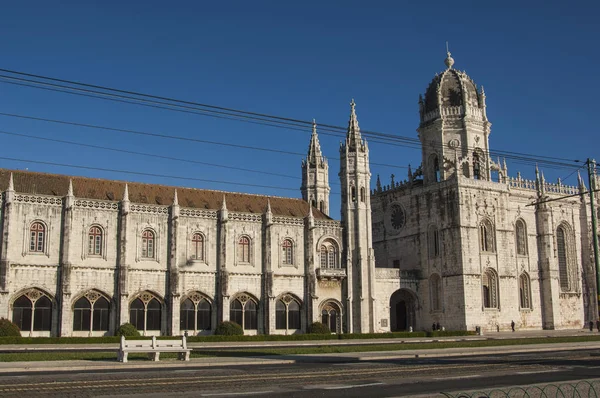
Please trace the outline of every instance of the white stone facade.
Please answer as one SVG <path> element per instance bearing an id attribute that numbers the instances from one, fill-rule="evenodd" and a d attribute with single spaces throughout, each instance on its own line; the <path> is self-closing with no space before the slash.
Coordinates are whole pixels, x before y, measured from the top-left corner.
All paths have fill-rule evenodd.
<path id="1" fill-rule="evenodd" d="M 577 188 L 548 183 L 536 169 L 536 180 L 509 177 L 506 164 L 495 163 L 489 156 L 490 123 L 486 114 L 485 95 L 465 73 L 452 69 L 453 59 L 448 54 L 446 71 L 435 77 L 420 102 L 421 119 L 418 131 L 422 144 L 422 165 L 405 181 L 382 186 L 378 176 L 376 189 L 370 189 L 369 147 L 361 135 L 353 101 L 347 135 L 340 148 L 341 222 L 329 218 L 329 171 L 314 126 L 307 157 L 302 164 L 302 200 L 15 171 L 0 170 L 0 188 L 4 189 L 0 220 L 0 316 L 17 322 L 26 336 L 85 336 L 110 335 L 123 323 L 132 322 L 147 335 L 211 334 L 220 322 L 230 320 L 242 324 L 246 334 L 302 334 L 313 321 L 326 322 L 335 333 L 358 333 L 431 329 L 433 323 L 449 329 L 508 329 L 513 320 L 518 328 L 578 328 L 596 318 L 595 279 L 592 257 L 590 213 L 582 180 Z M 534 202 L 567 196 L 573 197 L 529 206 Z"/>

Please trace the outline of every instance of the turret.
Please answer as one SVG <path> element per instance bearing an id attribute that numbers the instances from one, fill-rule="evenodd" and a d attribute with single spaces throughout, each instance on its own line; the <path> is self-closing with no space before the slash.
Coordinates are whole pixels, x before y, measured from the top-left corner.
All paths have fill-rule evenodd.
<path id="1" fill-rule="evenodd" d="M 322 212 L 329 216 L 329 200 L 330 188 L 328 180 L 328 164 L 327 159 L 322 155 L 317 133 L 316 123 L 313 119 L 312 133 L 307 156 L 302 162 L 302 188 L 301 186 L 302 197 L 305 201 L 309 202 L 311 206 L 318 208 Z"/>

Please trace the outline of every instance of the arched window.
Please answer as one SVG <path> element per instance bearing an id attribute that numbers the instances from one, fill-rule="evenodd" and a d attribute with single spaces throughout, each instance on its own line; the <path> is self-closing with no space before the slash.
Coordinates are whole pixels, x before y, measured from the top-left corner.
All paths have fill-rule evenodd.
<path id="1" fill-rule="evenodd" d="M 147 229 L 142 232 L 142 258 L 154 258 L 155 254 L 155 235 L 153 231 Z"/>
<path id="2" fill-rule="evenodd" d="M 429 286 L 430 288 L 431 310 L 434 311 L 440 311 L 442 308 L 442 302 L 441 279 L 438 274 L 431 274 Z"/>
<path id="3" fill-rule="evenodd" d="M 485 308 L 498 308 L 498 280 L 497 275 L 493 269 L 488 268 L 482 276 L 482 284 L 483 306 Z"/>
<path id="4" fill-rule="evenodd" d="M 531 297 L 530 280 L 528 275 L 525 272 L 520 275 L 519 280 L 519 304 L 521 309 L 531 309 Z"/>
<path id="5" fill-rule="evenodd" d="M 360 201 L 364 203 L 365 201 L 365 189 L 366 188 L 362 187 L 360 189 Z"/>
<path id="6" fill-rule="evenodd" d="M 482 160 L 483 160 L 481 155 L 478 151 L 474 151 L 476 152 L 473 152 L 473 175 L 474 179 L 483 179 L 483 174 L 484 170 L 483 169 Z"/>
<path id="7" fill-rule="evenodd" d="M 130 304 L 130 322 L 140 331 L 150 331 L 161 330 L 162 306 L 159 300 L 150 293 L 146 292 L 143 293 Z"/>
<path id="8" fill-rule="evenodd" d="M 481 251 L 486 252 L 495 252 L 494 232 L 492 224 L 489 220 L 485 219 L 480 224 L 479 230 L 480 236 L 480 247 Z"/>
<path id="9" fill-rule="evenodd" d="M 102 251 L 103 237 L 102 231 L 98 226 L 94 226 L 90 228 L 88 236 L 88 255 L 102 255 Z"/>
<path id="10" fill-rule="evenodd" d="M 320 201 L 319 208 L 319 209 L 321 212 L 325 212 L 324 205 L 324 201 Z"/>
<path id="11" fill-rule="evenodd" d="M 351 189 L 351 200 L 352 202 L 356 202 L 356 187 L 352 186 Z"/>
<path id="12" fill-rule="evenodd" d="M 194 293 L 187 296 L 182 303 L 180 309 L 180 330 L 190 330 L 196 332 L 202 330 L 211 330 L 211 305 L 207 298 L 198 293 Z"/>
<path id="13" fill-rule="evenodd" d="M 441 179 L 440 171 L 439 160 L 437 156 L 434 158 L 433 165 L 434 182 L 439 182 Z"/>
<path id="14" fill-rule="evenodd" d="M 332 302 L 327 302 L 323 307 L 321 313 L 321 322 L 325 325 L 327 325 L 332 333 L 340 333 L 340 317 L 341 313 L 338 305 Z"/>
<path id="15" fill-rule="evenodd" d="M 320 250 L 321 262 L 321 268 L 340 268 L 339 257 L 339 252 L 337 246 L 332 240 L 327 240 L 322 243 Z"/>
<path id="16" fill-rule="evenodd" d="M 567 232 L 564 226 L 562 225 L 557 228 L 557 251 L 558 261 L 559 275 L 559 279 L 561 290 L 566 291 L 570 291 L 570 283 L 568 265 L 568 257 L 567 236 Z"/>
<path id="17" fill-rule="evenodd" d="M 90 292 L 77 300 L 74 305 L 73 322 L 73 331 L 108 331 L 109 327 L 109 309 L 110 305 L 107 299 L 94 292 Z"/>
<path id="18" fill-rule="evenodd" d="M 238 242 L 238 260 L 239 262 L 248 263 L 250 262 L 250 241 L 249 237 L 245 236 L 241 236 Z"/>
<path id="19" fill-rule="evenodd" d="M 276 329 L 284 330 L 295 329 L 301 329 L 300 312 L 300 305 L 297 300 L 290 295 L 285 295 L 280 299 L 276 301 Z"/>
<path id="20" fill-rule="evenodd" d="M 515 228 L 516 243 L 517 255 L 527 255 L 527 242 L 526 227 L 524 221 L 520 219 L 516 221 Z"/>
<path id="21" fill-rule="evenodd" d="M 45 237 L 46 229 L 44 225 L 40 222 L 34 222 L 30 228 L 30 252 L 45 252 Z"/>
<path id="22" fill-rule="evenodd" d="M 258 325 L 257 314 L 257 303 L 249 296 L 244 294 L 235 298 L 230 305 L 230 320 L 239 324 L 246 330 L 256 330 Z"/>
<path id="23" fill-rule="evenodd" d="M 285 239 L 282 244 L 282 254 L 283 264 L 290 265 L 294 264 L 293 263 L 293 244 L 291 240 L 289 239 Z"/>
<path id="24" fill-rule="evenodd" d="M 429 257 L 432 258 L 438 257 L 440 253 L 440 246 L 439 231 L 436 226 L 431 225 L 428 230 L 428 241 Z"/>
<path id="25" fill-rule="evenodd" d="M 21 331 L 51 331 L 52 319 L 52 301 L 40 291 L 36 289 L 31 289 L 24 293 L 15 300 L 13 304 L 13 322 L 18 325 Z"/>
<path id="26" fill-rule="evenodd" d="M 197 232 L 192 235 L 192 251 L 191 258 L 195 260 L 198 260 L 203 261 L 204 259 L 204 237 L 201 233 Z"/>

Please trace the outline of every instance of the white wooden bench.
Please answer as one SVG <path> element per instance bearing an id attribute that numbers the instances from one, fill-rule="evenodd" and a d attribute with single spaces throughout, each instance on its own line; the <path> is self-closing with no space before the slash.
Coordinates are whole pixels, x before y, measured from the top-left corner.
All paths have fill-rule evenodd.
<path id="1" fill-rule="evenodd" d="M 151 340 L 126 340 L 125 336 L 121 336 L 121 341 L 118 356 L 118 361 L 123 362 L 127 362 L 129 352 L 130 353 L 148 353 L 149 358 L 154 361 L 159 361 L 161 351 L 162 352 L 175 352 L 179 354 L 177 359 L 182 360 L 189 361 L 191 349 L 187 349 L 187 342 L 185 336 L 177 340 L 158 340 L 153 336 Z"/>

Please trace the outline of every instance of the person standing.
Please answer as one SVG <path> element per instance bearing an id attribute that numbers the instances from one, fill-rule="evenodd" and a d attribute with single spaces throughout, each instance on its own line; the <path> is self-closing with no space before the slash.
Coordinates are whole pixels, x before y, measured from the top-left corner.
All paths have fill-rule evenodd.
<path id="1" fill-rule="evenodd" d="M 591 333 L 593 330 L 593 325 L 594 327 L 593 322 L 591 319 L 589 322 L 589 329 Z"/>
<path id="2" fill-rule="evenodd" d="M 597 320 L 596 322 L 596 326 L 599 333 L 600 331 L 600 320 Z"/>
<path id="3" fill-rule="evenodd" d="M 515 332 L 515 323 L 513 319 L 511 322 L 511 326 L 512 332 Z"/>

